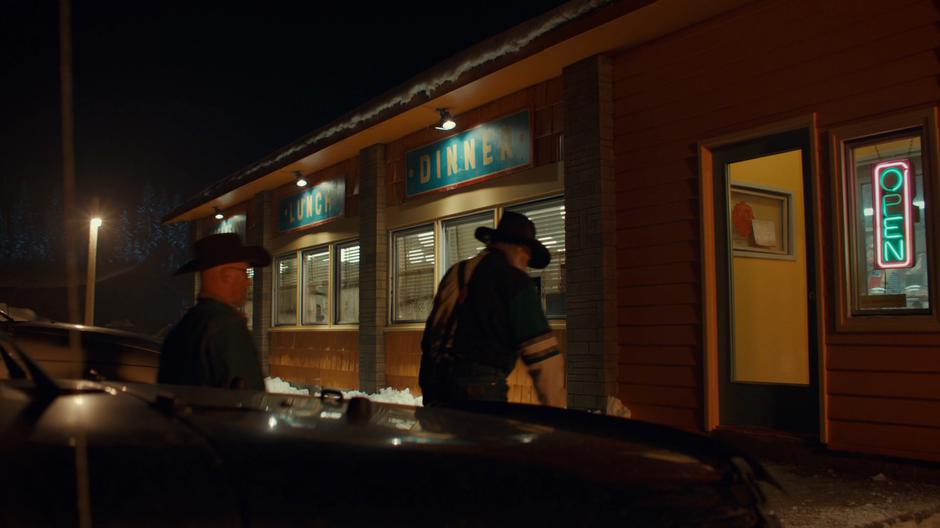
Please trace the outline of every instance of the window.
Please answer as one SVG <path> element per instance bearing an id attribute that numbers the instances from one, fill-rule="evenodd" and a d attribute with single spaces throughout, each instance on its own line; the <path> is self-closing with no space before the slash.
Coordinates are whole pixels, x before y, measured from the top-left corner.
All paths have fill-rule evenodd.
<path id="1" fill-rule="evenodd" d="M 301 302 L 302 302 L 302 324 L 325 325 L 329 324 L 328 316 L 330 255 L 328 246 L 302 252 L 303 271 L 302 275 L 303 283 Z"/>
<path id="2" fill-rule="evenodd" d="M 359 324 L 359 270 L 360 250 L 359 241 L 349 243 L 336 246 L 335 295 L 336 308 L 335 323 L 340 324 Z"/>
<path id="3" fill-rule="evenodd" d="M 394 233 L 392 237 L 393 260 L 392 281 L 392 322 L 424 322 L 432 309 L 435 284 L 434 268 L 435 262 L 435 234 L 433 224 Z"/>
<path id="4" fill-rule="evenodd" d="M 297 258 L 295 253 L 277 259 L 275 271 L 276 293 L 276 300 L 275 325 L 297 325 Z"/>
<path id="5" fill-rule="evenodd" d="M 925 181 L 921 134 L 919 129 L 879 137 L 847 142 L 845 150 L 847 187 L 850 192 L 850 236 L 853 266 L 851 283 L 853 315 L 912 313 L 930 313 L 929 274 L 930 260 L 926 227 L 927 207 L 924 190 Z"/>
<path id="6" fill-rule="evenodd" d="M 480 252 L 485 245 L 475 238 L 475 230 L 480 226 L 494 227 L 494 216 L 492 211 L 479 214 L 450 220 L 442 222 L 443 248 L 443 265 L 440 272 L 441 276 L 452 266 L 461 260 L 471 258 Z"/>
<path id="7" fill-rule="evenodd" d="M 835 293 L 834 302 L 835 330 L 839 332 L 940 332 L 940 316 L 938 292 L 935 284 L 940 268 L 937 256 L 939 239 L 936 230 L 940 223 L 940 187 L 937 183 L 937 107 L 932 107 L 891 114 L 832 128 L 830 134 L 834 181 L 833 206 L 835 210 Z"/>
<path id="8" fill-rule="evenodd" d="M 529 270 L 539 289 L 547 318 L 564 318 L 566 314 L 565 295 L 566 290 L 565 277 L 565 206 L 562 198 L 548 200 L 505 208 L 507 210 L 523 214 L 535 223 L 537 238 L 544 244 L 551 254 L 551 263 L 543 270 Z"/>
<path id="9" fill-rule="evenodd" d="M 249 280 L 249 286 L 247 292 L 246 300 L 242 310 L 246 318 L 246 323 L 249 330 L 251 330 L 253 325 L 253 300 L 254 278 L 255 275 L 254 268 L 247 268 L 247 276 Z"/>

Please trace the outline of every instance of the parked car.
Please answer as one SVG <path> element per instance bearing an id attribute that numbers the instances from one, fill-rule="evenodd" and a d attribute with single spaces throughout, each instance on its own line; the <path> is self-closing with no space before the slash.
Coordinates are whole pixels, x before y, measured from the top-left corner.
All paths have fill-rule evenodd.
<path id="1" fill-rule="evenodd" d="M 48 321 L 22 320 L 0 309 L 0 331 L 7 333 L 54 377 L 68 379 L 91 379 L 102 378 L 110 380 L 149 383 L 156 383 L 161 342 L 148 336 L 114 329 Z M 79 354 L 69 348 L 69 332 L 77 333 L 80 346 Z M 5 370 L 0 366 L 0 377 L 5 377 Z"/>
<path id="2" fill-rule="evenodd" d="M 495 526 L 546 524 L 556 526 L 776 526 L 776 520 L 766 514 L 757 479 L 769 479 L 759 464 L 707 437 L 652 424 L 576 411 L 515 404 L 476 403 L 450 408 L 418 408 L 376 403 L 363 398 L 343 399 L 341 392 L 325 390 L 317 397 L 177 386 L 56 379 L 7 339 L 3 339 L 3 359 L 12 375 L 0 385 L 0 525 L 7 526 L 292 526 Z"/>

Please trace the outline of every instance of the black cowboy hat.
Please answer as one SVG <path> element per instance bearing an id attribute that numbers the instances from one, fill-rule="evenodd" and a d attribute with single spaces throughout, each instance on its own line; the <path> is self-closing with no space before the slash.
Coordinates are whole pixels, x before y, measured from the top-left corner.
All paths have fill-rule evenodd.
<path id="1" fill-rule="evenodd" d="M 270 253 L 262 247 L 256 246 L 244 246 L 239 236 L 233 233 L 223 233 L 210 235 L 196 241 L 194 245 L 194 258 L 179 268 L 174 275 L 200 271 L 224 264 L 236 262 L 247 262 L 250 267 L 264 267 L 269 265 L 272 260 Z"/>
<path id="2" fill-rule="evenodd" d="M 535 237 L 537 231 L 532 221 L 524 215 L 507 211 L 503 215 L 496 229 L 485 227 L 478 227 L 475 232 L 475 238 L 487 244 L 491 242 L 502 242 L 526 246 L 532 251 L 528 266 L 537 269 L 544 269 L 551 262 L 551 255 L 544 245 Z"/>

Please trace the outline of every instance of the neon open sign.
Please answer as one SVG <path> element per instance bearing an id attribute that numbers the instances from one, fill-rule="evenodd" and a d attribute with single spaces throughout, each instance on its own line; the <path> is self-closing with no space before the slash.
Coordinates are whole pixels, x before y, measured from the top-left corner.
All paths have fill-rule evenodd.
<path id="1" fill-rule="evenodd" d="M 907 268 L 913 266 L 913 211 L 911 181 L 911 164 L 909 160 L 894 160 L 880 163 L 875 166 L 873 173 L 874 205 L 874 225 L 877 268 Z"/>

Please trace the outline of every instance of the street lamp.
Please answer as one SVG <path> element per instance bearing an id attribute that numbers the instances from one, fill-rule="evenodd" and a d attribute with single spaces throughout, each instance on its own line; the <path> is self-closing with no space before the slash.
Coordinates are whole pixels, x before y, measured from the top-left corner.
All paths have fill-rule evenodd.
<path id="1" fill-rule="evenodd" d="M 96 273 L 96 261 L 97 239 L 98 228 L 102 225 L 102 218 L 95 217 L 90 220 L 89 231 L 89 239 L 88 260 L 86 284 L 85 313 L 85 325 L 90 326 L 94 324 L 95 277 Z"/>

